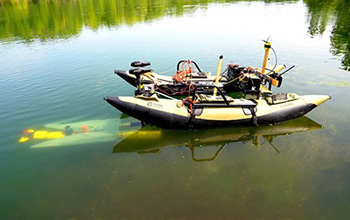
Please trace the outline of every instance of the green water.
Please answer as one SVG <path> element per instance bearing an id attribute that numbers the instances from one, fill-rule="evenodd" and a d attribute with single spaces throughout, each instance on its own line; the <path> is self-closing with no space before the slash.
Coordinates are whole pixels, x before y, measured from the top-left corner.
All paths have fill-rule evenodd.
<path id="1" fill-rule="evenodd" d="M 157 0 L 147 1 L 126 0 L 26 1 L 2 0 L 0 4 L 0 109 L 0 219 L 180 219 L 219 219 L 224 218 L 257 219 L 347 219 L 350 215 L 350 154 L 349 150 L 350 88 L 349 70 L 350 66 L 350 4 L 344 0 L 264 1 Z M 148 60 L 157 73 L 173 75 L 179 59 L 194 59 L 204 71 L 216 72 L 217 57 L 223 53 L 225 64 L 231 61 L 249 66 L 262 66 L 264 48 L 261 40 L 270 36 L 278 56 L 278 63 L 297 66 L 285 75 L 282 87 L 273 89 L 274 93 L 293 92 L 300 94 L 327 94 L 333 98 L 300 119 L 275 126 L 252 128 L 213 129 L 201 131 L 165 131 L 150 126 L 140 129 L 139 125 L 130 126 L 131 118 L 116 120 L 115 127 L 110 124 L 102 130 L 107 134 L 106 138 L 88 138 L 77 128 L 77 144 L 52 147 L 34 147 L 43 140 L 18 143 L 22 131 L 29 129 L 55 131 L 43 127 L 49 123 L 70 124 L 83 121 L 117 119 L 122 115 L 103 100 L 103 96 L 133 95 L 133 88 L 113 73 L 114 69 L 129 69 L 133 60 Z"/>

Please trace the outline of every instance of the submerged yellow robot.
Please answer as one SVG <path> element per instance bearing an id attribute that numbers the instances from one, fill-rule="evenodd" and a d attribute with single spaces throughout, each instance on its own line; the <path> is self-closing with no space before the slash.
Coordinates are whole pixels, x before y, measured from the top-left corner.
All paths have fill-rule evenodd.
<path id="1" fill-rule="evenodd" d="M 107 119 L 103 120 L 92 120 L 70 123 L 64 123 L 66 122 L 49 124 L 44 125 L 44 128 L 38 130 L 32 129 L 28 129 L 23 131 L 19 140 L 20 143 L 23 143 L 33 141 L 31 148 L 51 147 L 62 146 L 67 146 L 87 144 L 96 143 L 107 142 L 116 140 L 120 131 L 129 131 L 140 127 L 140 123 L 135 121 L 128 120 L 114 119 Z"/>

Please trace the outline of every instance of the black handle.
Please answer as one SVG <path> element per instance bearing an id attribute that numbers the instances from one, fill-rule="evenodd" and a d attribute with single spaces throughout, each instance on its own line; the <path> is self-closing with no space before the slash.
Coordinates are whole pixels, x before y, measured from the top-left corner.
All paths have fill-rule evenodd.
<path id="1" fill-rule="evenodd" d="M 195 87 L 193 91 L 192 100 L 196 99 L 195 98 L 195 95 L 198 88 L 204 88 L 206 87 L 217 88 L 217 92 L 218 90 L 220 94 L 223 98 L 226 104 L 229 106 L 229 103 L 223 93 L 220 88 L 214 85 L 199 85 Z"/>
<path id="2" fill-rule="evenodd" d="M 180 60 L 177 65 L 177 73 L 179 70 L 180 64 L 184 62 L 187 62 L 189 60 Z M 195 63 L 194 64 L 199 72 L 202 72 L 200 68 L 199 67 L 196 62 L 191 60 L 191 63 Z"/>
<path id="3" fill-rule="evenodd" d="M 279 76 L 281 76 L 289 71 L 295 67 L 295 65 L 292 66 L 283 72 L 284 73 L 279 74 Z"/>

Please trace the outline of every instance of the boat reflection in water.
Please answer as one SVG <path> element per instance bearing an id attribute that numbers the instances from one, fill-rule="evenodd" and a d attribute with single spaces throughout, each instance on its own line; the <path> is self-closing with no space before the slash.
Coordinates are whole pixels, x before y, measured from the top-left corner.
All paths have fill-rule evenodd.
<path id="1" fill-rule="evenodd" d="M 172 131 L 150 126 L 146 126 L 137 131 L 120 132 L 117 136 L 126 137 L 115 145 L 113 151 L 115 153 L 125 153 L 136 152 L 140 154 L 149 153 L 160 153 L 161 149 L 165 147 L 179 146 L 187 146 L 191 151 L 192 159 L 199 162 L 214 160 L 226 145 L 230 143 L 240 142 L 245 143 L 250 142 L 257 147 L 259 147 L 260 139 L 267 141 L 279 154 L 279 150 L 272 144 L 275 137 L 287 135 L 297 132 L 304 132 L 311 131 L 323 128 L 323 126 L 305 116 L 300 118 L 275 125 L 268 126 L 248 127 L 232 128 L 214 129 L 190 131 Z M 204 159 L 197 159 L 195 153 L 195 148 L 213 146 L 218 147 L 217 151 L 212 157 Z"/>

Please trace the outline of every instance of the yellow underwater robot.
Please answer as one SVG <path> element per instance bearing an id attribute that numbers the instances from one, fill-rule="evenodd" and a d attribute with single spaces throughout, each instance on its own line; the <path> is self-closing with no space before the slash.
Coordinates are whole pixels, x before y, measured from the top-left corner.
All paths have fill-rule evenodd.
<path id="1" fill-rule="evenodd" d="M 30 142 L 32 148 L 54 147 L 80 145 L 116 141 L 118 137 L 119 132 L 124 131 L 129 131 L 140 128 L 141 124 L 135 121 L 118 119 L 106 119 L 102 120 L 92 120 L 69 123 L 64 122 L 58 123 L 46 124 L 40 129 L 28 129 L 23 131 L 19 140 L 20 143 Z"/>

